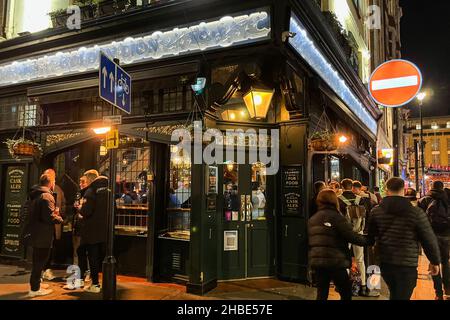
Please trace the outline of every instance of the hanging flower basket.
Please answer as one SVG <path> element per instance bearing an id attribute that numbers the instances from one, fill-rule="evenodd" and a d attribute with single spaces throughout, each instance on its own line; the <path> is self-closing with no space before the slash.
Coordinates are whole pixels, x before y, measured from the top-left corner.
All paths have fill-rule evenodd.
<path id="1" fill-rule="evenodd" d="M 310 145 L 313 150 L 318 151 L 331 151 L 336 150 L 338 146 L 336 134 L 328 132 L 329 131 L 323 131 L 321 132 L 317 132 L 311 137 L 310 141 Z"/>
<path id="2" fill-rule="evenodd" d="M 29 140 L 25 139 L 22 138 L 17 140 L 9 139 L 5 142 L 7 144 L 9 153 L 13 158 L 24 157 L 39 157 L 41 154 L 42 149 L 40 145 L 40 144 L 34 142 Z"/>

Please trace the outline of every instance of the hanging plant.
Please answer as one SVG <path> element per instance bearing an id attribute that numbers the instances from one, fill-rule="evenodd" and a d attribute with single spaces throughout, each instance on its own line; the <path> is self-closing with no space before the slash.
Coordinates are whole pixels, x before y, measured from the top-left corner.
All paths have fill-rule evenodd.
<path id="1" fill-rule="evenodd" d="M 323 130 L 325 131 L 318 131 L 314 133 L 311 137 L 310 141 L 310 145 L 313 150 L 320 151 L 332 151 L 337 149 L 337 138 L 336 134 L 327 130 Z"/>
<path id="2" fill-rule="evenodd" d="M 18 139 L 9 139 L 4 143 L 7 145 L 9 153 L 13 158 L 17 158 L 25 156 L 29 156 L 37 158 L 42 154 L 42 149 L 40 144 L 24 138 Z"/>
<path id="3" fill-rule="evenodd" d="M 332 151 L 338 149 L 338 137 L 334 128 L 324 109 L 322 114 L 314 131 L 310 137 L 309 145 L 313 150 L 318 151 Z M 320 125 L 323 129 L 321 130 L 316 130 Z"/>

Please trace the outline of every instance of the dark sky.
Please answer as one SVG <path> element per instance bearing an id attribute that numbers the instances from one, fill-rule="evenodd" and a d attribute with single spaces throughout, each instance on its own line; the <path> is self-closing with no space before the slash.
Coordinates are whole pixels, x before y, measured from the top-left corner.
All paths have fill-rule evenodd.
<path id="1" fill-rule="evenodd" d="M 423 88 L 428 90 L 431 94 L 424 102 L 423 109 L 424 116 L 446 115 L 450 115 L 450 0 L 400 0 L 400 4 L 403 10 L 403 16 L 401 26 L 402 58 L 417 64 L 421 70 L 424 78 Z M 407 105 L 413 112 L 413 116 L 417 115 L 418 106 L 416 100 Z"/>

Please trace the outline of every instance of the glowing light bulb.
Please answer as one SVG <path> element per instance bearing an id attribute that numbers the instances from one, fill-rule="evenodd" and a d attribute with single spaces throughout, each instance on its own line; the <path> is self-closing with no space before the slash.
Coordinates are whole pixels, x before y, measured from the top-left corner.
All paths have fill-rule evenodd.
<path id="1" fill-rule="evenodd" d="M 111 129 L 110 127 L 101 127 L 99 128 L 95 128 L 92 130 L 96 133 L 95 134 L 99 135 L 108 133 Z"/>
<path id="2" fill-rule="evenodd" d="M 339 142 L 341 143 L 345 143 L 349 140 L 348 139 L 346 136 L 342 135 L 339 137 Z"/>
<path id="3" fill-rule="evenodd" d="M 257 106 L 261 105 L 263 100 L 261 96 L 262 95 L 256 94 L 254 97 L 254 102 L 255 106 Z"/>

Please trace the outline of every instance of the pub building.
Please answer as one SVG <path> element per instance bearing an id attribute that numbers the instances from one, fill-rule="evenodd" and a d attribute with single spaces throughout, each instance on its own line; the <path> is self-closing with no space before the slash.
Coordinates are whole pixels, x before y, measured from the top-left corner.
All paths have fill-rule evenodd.
<path id="1" fill-rule="evenodd" d="M 113 107 L 99 97 L 99 52 L 118 59 L 121 65 L 132 77 L 132 114 L 123 113 L 117 161 L 114 249 L 119 273 L 144 277 L 153 282 L 178 282 L 186 284 L 188 292 L 202 294 L 215 287 L 218 281 L 271 277 L 291 281 L 307 281 L 307 225 L 309 201 L 314 180 L 354 178 L 371 185 L 374 180 L 374 159 L 379 111 L 369 99 L 367 91 L 326 24 L 315 1 L 159 1 L 83 22 L 80 30 L 53 28 L 0 42 L 0 148 L 1 202 L 1 256 L 23 260 L 30 256 L 18 240 L 21 226 L 19 211 L 30 187 L 37 182 L 41 171 L 52 166 L 57 172 L 57 184 L 63 189 L 66 201 L 64 230 L 53 255 L 54 265 L 71 265 L 71 216 L 81 174 L 90 168 L 108 175 L 109 153 L 105 146 L 105 135 L 95 135 L 94 129 L 102 126 L 103 117 L 112 114 Z M 215 143 L 246 149 L 246 165 L 235 158 L 211 165 L 197 164 L 170 140 L 175 129 L 193 129 L 193 119 L 205 130 L 213 128 L 224 132 L 231 129 L 253 130 L 258 135 L 264 129 L 270 134 L 279 130 L 277 139 L 259 139 L 259 146 L 280 160 L 278 173 L 270 175 L 262 160 L 251 156 L 251 137 L 224 139 Z M 309 144 L 309 136 L 318 128 L 322 128 L 324 115 L 337 132 L 344 133 L 349 141 L 337 151 L 314 151 Z M 42 148 L 41 156 L 12 158 L 3 141 L 22 136 L 40 144 Z"/>

